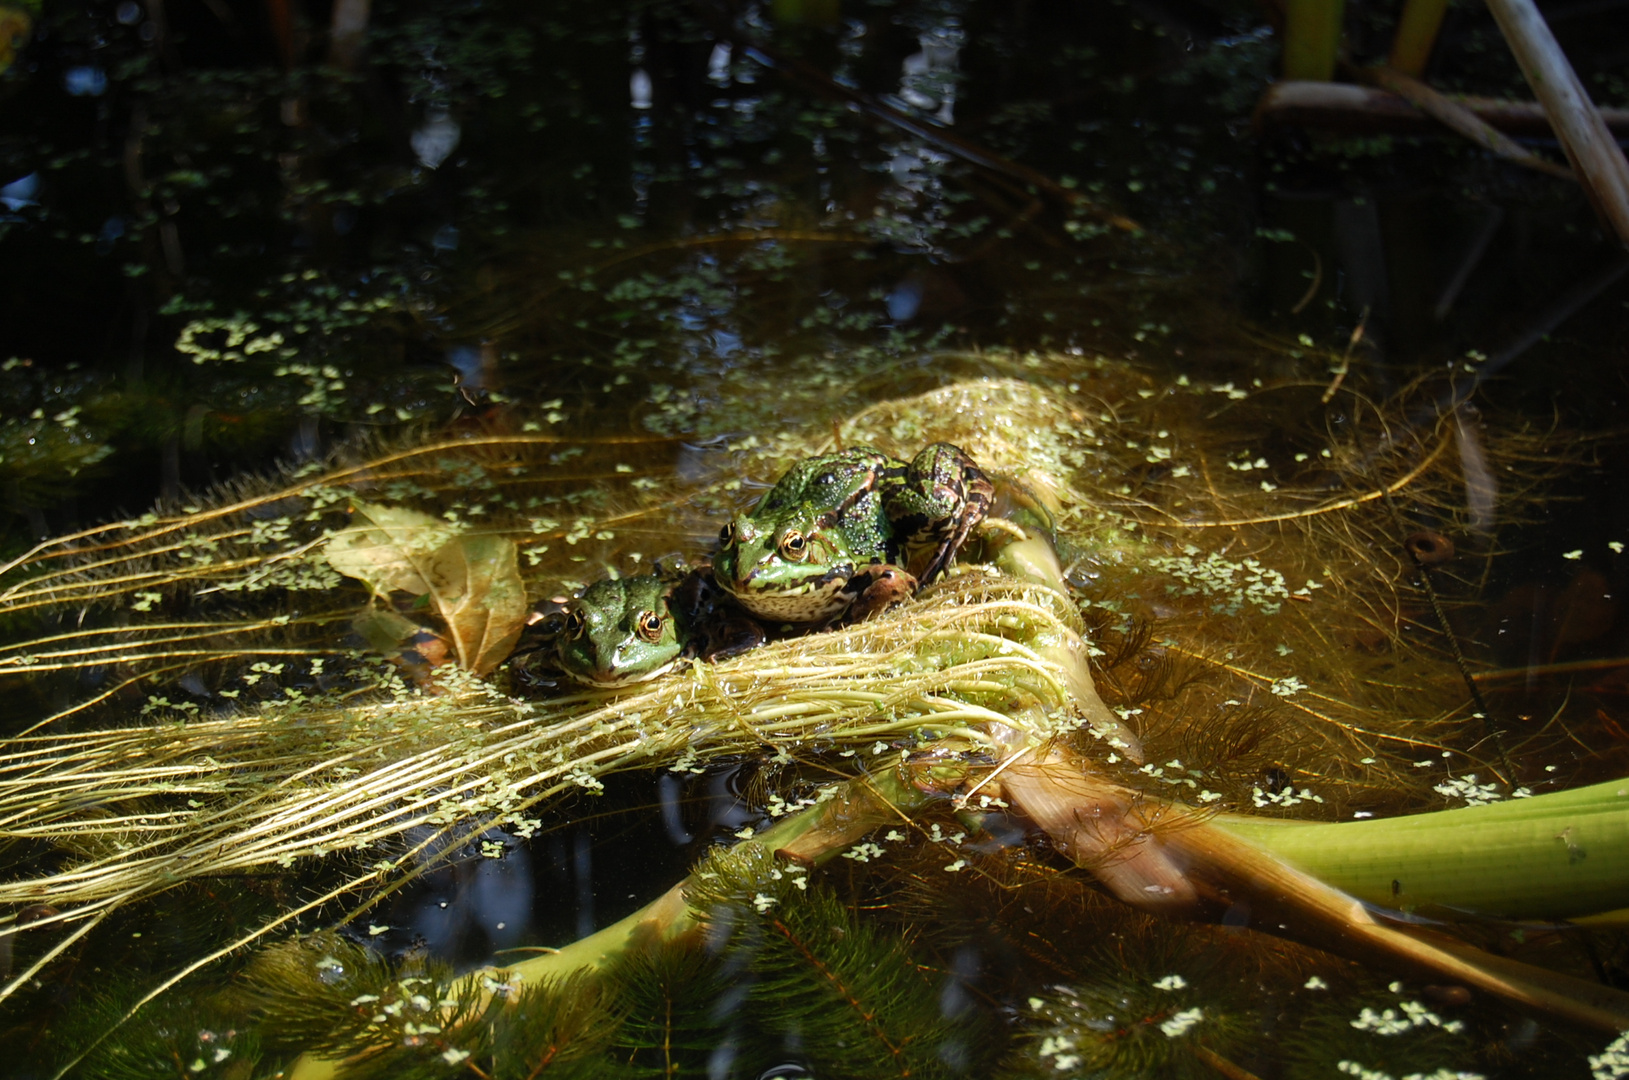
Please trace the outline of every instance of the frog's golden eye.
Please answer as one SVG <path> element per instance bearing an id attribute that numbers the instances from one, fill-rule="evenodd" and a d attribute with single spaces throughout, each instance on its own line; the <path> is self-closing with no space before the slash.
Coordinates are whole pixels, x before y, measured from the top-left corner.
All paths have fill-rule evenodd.
<path id="1" fill-rule="evenodd" d="M 721 529 L 719 535 L 719 542 L 725 545 L 729 544 L 733 539 L 735 535 L 735 528 L 733 522 L 727 522 Z"/>
<path id="2" fill-rule="evenodd" d="M 575 639 L 581 636 L 586 626 L 586 619 L 581 609 L 573 607 L 566 613 L 563 630 L 566 637 L 570 639 Z"/>
<path id="3" fill-rule="evenodd" d="M 636 631 L 639 637 L 648 642 L 654 643 L 660 640 L 665 621 L 662 617 L 655 612 L 646 610 L 639 613 L 635 620 Z"/>
<path id="4" fill-rule="evenodd" d="M 791 561 L 802 561 L 807 557 L 809 552 L 807 540 L 802 533 L 795 530 L 788 530 L 781 538 L 778 544 L 778 551 L 785 558 Z"/>

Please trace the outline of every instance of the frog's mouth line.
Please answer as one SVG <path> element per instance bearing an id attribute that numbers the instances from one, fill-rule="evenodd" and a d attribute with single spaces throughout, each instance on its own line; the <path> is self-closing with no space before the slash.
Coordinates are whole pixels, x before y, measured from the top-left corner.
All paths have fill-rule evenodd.
<path id="1" fill-rule="evenodd" d="M 666 674 L 673 669 L 678 662 L 676 658 L 656 668 L 640 674 L 617 675 L 606 679 L 591 678 L 571 671 L 566 672 L 570 677 L 585 685 L 605 688 L 611 687 L 635 685 L 653 680 Z"/>
<path id="2" fill-rule="evenodd" d="M 720 581 L 721 586 L 739 601 L 748 611 L 757 616 L 797 622 L 816 621 L 839 613 L 847 607 L 852 598 L 840 596 L 854 575 L 854 567 L 844 566 L 830 568 L 821 576 L 808 579 L 791 588 L 755 592 L 751 587 L 752 574 L 744 581 Z"/>

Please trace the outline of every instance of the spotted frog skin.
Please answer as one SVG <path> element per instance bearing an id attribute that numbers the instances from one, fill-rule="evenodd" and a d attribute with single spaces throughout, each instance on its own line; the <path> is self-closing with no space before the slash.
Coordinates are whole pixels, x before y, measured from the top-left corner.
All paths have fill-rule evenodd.
<path id="1" fill-rule="evenodd" d="M 948 443 L 932 444 L 907 463 L 864 445 L 800 461 L 787 472 L 751 511 L 738 515 L 722 529 L 714 566 L 717 583 L 755 617 L 792 623 L 830 622 L 843 617 L 861 618 L 940 575 L 987 510 L 993 486 L 965 451 Z"/>
<path id="2" fill-rule="evenodd" d="M 571 598 L 554 597 L 537 606 L 528 621 L 527 637 L 517 651 L 534 650 L 539 659 L 580 683 L 602 687 L 628 686 L 650 681 L 668 672 L 682 658 L 723 659 L 749 650 L 764 641 L 764 631 L 713 584 L 710 568 L 688 570 L 682 566 L 650 574 L 596 581 Z"/>

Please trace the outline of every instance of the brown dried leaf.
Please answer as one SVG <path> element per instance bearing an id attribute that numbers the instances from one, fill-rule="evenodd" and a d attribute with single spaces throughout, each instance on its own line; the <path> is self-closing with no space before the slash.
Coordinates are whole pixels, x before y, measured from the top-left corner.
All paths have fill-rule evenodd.
<path id="1" fill-rule="evenodd" d="M 451 530 L 446 522 L 416 510 L 357 502 L 352 508 L 353 524 L 331 536 L 323 552 L 333 569 L 342 574 L 363 581 L 379 596 L 396 589 L 418 595 L 429 592 L 429 571 L 435 553 L 447 543 Z"/>
<path id="2" fill-rule="evenodd" d="M 431 600 L 448 627 L 461 666 L 477 674 L 485 674 L 498 666 L 509 655 L 523 628 L 528 609 L 515 545 L 505 537 L 486 535 L 460 535 L 446 542 L 431 558 L 426 577 Z"/>

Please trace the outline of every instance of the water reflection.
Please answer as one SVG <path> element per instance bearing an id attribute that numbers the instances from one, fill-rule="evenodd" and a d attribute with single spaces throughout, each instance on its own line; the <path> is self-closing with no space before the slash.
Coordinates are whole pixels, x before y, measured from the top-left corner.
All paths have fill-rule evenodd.
<path id="1" fill-rule="evenodd" d="M 95 97 L 103 95 L 107 89 L 108 83 L 107 74 L 102 68 L 92 65 L 78 65 L 67 69 L 63 77 L 64 88 L 70 96 L 81 97 Z"/>
<path id="2" fill-rule="evenodd" d="M 40 185 L 40 175 L 36 172 L 16 179 L 0 187 L 0 201 L 8 210 L 18 211 L 28 206 L 37 205 L 36 198 Z"/>
<path id="3" fill-rule="evenodd" d="M 435 955 L 472 962 L 531 940 L 532 881 L 529 851 L 511 844 L 508 836 L 496 831 L 481 836 L 481 842 L 502 845 L 502 858 L 476 857 L 431 874 L 422 887 L 428 895 L 419 905 L 408 927 L 415 941 Z"/>
<path id="4" fill-rule="evenodd" d="M 899 97 L 907 106 L 932 113 L 934 120 L 947 126 L 955 123 L 954 110 L 959 73 L 959 56 L 965 37 L 956 18 L 948 16 L 944 22 L 919 36 L 920 51 L 904 58 Z"/>
<path id="5" fill-rule="evenodd" d="M 649 74 L 642 68 L 635 68 L 630 76 L 629 85 L 631 107 L 636 110 L 646 110 L 652 108 L 652 84 Z"/>
<path id="6" fill-rule="evenodd" d="M 729 40 L 647 19 L 630 38 L 626 13 L 577 10 L 519 21 L 532 63 L 505 66 L 502 52 L 439 22 L 388 54 L 383 36 L 366 93 L 291 75 L 137 86 L 109 64 L 64 67 L 63 88 L 109 106 L 103 160 L 133 160 L 140 185 L 13 153 L 0 200 L 13 213 L 46 201 L 61 238 L 19 232 L 33 247 L 13 280 L 10 321 L 51 376 L 5 384 L 32 427 L 4 452 L 7 470 L 53 439 L 125 447 L 77 510 L 49 488 L 84 485 L 95 472 L 57 465 L 5 473 L 7 501 L 38 535 L 146 504 L 158 457 L 170 497 L 262 467 L 266 446 L 315 462 L 336 443 L 408 418 L 459 415 L 460 431 L 532 430 L 554 438 L 660 433 L 675 440 L 596 461 L 581 486 L 548 494 L 548 513 L 586 521 L 634 495 L 619 478 L 697 485 L 735 468 L 733 499 L 774 478 L 710 431 L 769 441 L 978 368 L 935 350 L 946 322 L 971 346 L 1015 345 L 1014 357 L 1067 341 L 1081 364 L 1060 386 L 1094 392 L 1091 357 L 1129 358 L 1216 382 L 1218 411 L 1285 377 L 1326 377 L 1302 352 L 1345 342 L 1366 307 L 1382 350 L 1355 359 L 1353 381 L 1381 395 L 1427 368 L 1460 361 L 1461 338 L 1520 306 L 1479 254 L 1446 290 L 1407 275 L 1429 261 L 1403 241 L 1396 192 L 1349 181 L 1350 162 L 1316 162 L 1323 194 L 1285 211 L 1292 194 L 1269 195 L 1267 215 L 1297 243 L 1248 242 L 1250 198 L 1227 201 L 1260 164 L 1242 138 L 1249 109 L 1225 111 L 1206 95 L 1250 96 L 1267 30 L 1216 39 L 1207 74 L 1168 87 L 1146 73 L 1170 61 L 1111 12 L 1030 32 L 988 4 L 909 5 L 847 14 L 807 55 L 830 58 L 831 85 L 872 94 L 979 142 L 986 157 L 1027 161 L 1106 201 L 1146 193 L 1151 229 L 1198 234 L 1192 249 L 1155 251 L 1078 227 L 1090 221 L 921 134 L 904 135 L 819 85 L 797 82 Z M 563 828 L 539 843 L 438 871 L 374 945 L 422 946 L 470 964 L 495 949 L 586 934 L 627 908 L 626 875 L 677 881 L 685 860 L 651 872 L 638 855 L 609 853 L 588 830 Z M 1590 539 L 1600 564 L 1493 582 L 1485 645 L 1514 670 L 1500 683 L 1551 693 L 1557 665 L 1608 657 L 1622 637 L 1622 563 L 1604 561 L 1601 536 Z M 188 319 L 263 307 L 276 316 L 291 354 L 195 364 L 171 347 Z M 549 542 L 578 561 L 561 572 L 584 578 L 703 534 L 688 506 L 669 520 Z M 669 849 L 756 823 L 752 808 L 715 774 L 708 815 L 684 810 L 680 781 L 662 773 L 648 814 Z M 1466 412 L 1452 415 L 1467 532 L 1492 537 L 1499 494 L 1498 452 Z M 977 1012 L 981 966 L 996 963 L 981 939 L 945 950 L 935 991 L 944 1016 Z M 1522 212 L 1521 243 L 1564 252 L 1569 218 L 1552 208 Z M 1609 413 L 1616 388 L 1578 400 L 1579 386 L 1617 385 L 1597 373 L 1558 388 L 1562 411 Z M 1140 500 L 1176 467 L 1151 456 L 1107 489 Z M 81 360 L 132 374 L 114 393 L 55 377 Z M 165 692 L 220 707 L 218 671 L 178 675 Z M 745 25 L 759 40 L 797 54 L 766 8 L 752 7 Z M 989 825 L 981 855 L 1021 847 L 1025 838 L 1011 819 Z M 1215 299 L 1243 297 L 1271 324 L 1259 333 Z M 1259 773 L 1267 797 L 1293 789 L 1290 769 L 1274 763 Z M 1079 922 L 1115 926 L 1133 955 L 1158 951 L 1099 911 Z M 1261 483 L 1282 485 L 1293 440 L 1285 436 Z M 741 1058 L 727 1038 L 708 1051 L 720 1076 Z M 903 891 L 855 899 L 871 914 L 910 900 Z M 1600 350 L 1614 324 L 1601 313 L 1582 337 Z M 86 271 L 77 248 L 130 261 Z M 1290 187 L 1306 176 L 1273 162 L 1268 183 Z M 1539 1037 L 1530 1022 L 1502 1045 L 1515 1052 Z M 583 463 L 562 448 L 553 474 L 569 478 Z M 1352 650 L 1377 657 L 1387 638 L 1378 630 Z M 1347 420 L 1307 406 L 1327 436 Z M 1420 297 L 1439 299 L 1434 320 L 1413 319 Z M 523 402 L 515 411 L 484 395 L 500 386 Z M 114 16 L 133 27 L 146 13 L 127 1 Z M 1184 279 L 1186 258 L 1223 267 Z M 543 929 L 533 908 L 554 907 L 560 922 Z M 1324 277 L 1308 292 L 1312 250 Z M 1349 481 L 1331 472 L 1312 494 Z M 790 1063 L 762 1076 L 806 1075 Z M 281 510 L 250 523 L 264 534 Z"/>
<path id="7" fill-rule="evenodd" d="M 423 123 L 413 133 L 410 140 L 413 151 L 420 163 L 426 168 L 436 169 L 452 154 L 459 144 L 462 133 L 461 125 L 444 109 L 432 109 L 427 112 Z"/>
<path id="8" fill-rule="evenodd" d="M 708 78 L 713 84 L 721 88 L 727 88 L 732 80 L 731 70 L 732 46 L 727 42 L 720 41 L 714 44 L 707 61 Z"/>

